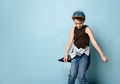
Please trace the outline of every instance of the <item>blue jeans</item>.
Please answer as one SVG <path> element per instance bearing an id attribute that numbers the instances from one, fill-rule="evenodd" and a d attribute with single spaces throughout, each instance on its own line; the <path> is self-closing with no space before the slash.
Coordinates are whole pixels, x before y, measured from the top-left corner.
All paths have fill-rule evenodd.
<path id="1" fill-rule="evenodd" d="M 68 84 L 74 84 L 77 76 L 78 76 L 78 78 L 80 82 L 80 84 L 88 84 L 88 82 L 85 76 L 85 75 L 90 63 L 90 56 L 88 56 L 85 54 L 84 54 L 80 56 L 76 55 L 72 60 L 71 63 L 70 72 L 68 76 Z"/>

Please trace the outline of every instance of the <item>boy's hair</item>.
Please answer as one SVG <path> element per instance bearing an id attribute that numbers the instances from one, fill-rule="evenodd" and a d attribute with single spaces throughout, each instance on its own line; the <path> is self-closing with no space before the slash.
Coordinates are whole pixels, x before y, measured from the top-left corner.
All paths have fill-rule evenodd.
<path id="1" fill-rule="evenodd" d="M 76 19 L 83 22 L 84 20 L 85 22 L 85 18 L 78 17 L 74 17 L 72 18 L 73 20 Z"/>

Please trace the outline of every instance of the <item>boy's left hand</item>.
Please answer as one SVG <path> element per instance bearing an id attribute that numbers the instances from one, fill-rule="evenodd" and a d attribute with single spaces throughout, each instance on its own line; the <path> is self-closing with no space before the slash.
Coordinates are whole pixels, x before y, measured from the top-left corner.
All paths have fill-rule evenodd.
<path id="1" fill-rule="evenodd" d="M 105 55 L 102 55 L 101 58 L 105 64 L 108 60 L 108 59 Z"/>

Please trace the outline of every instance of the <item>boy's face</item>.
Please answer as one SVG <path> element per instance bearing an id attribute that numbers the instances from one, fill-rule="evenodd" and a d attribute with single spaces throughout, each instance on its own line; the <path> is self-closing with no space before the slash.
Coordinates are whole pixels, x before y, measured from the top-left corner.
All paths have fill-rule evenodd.
<path id="1" fill-rule="evenodd" d="M 77 19 L 74 19 L 75 26 L 79 29 L 84 25 L 84 21 L 81 21 Z"/>

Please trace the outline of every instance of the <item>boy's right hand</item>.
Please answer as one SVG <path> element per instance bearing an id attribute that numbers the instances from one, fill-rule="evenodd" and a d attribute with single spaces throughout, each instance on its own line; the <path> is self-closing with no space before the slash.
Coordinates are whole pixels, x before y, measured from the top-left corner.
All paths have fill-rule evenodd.
<path id="1" fill-rule="evenodd" d="M 67 61 L 68 57 L 69 56 L 64 56 L 64 60 L 63 58 L 64 62 L 67 62 L 68 60 Z"/>

